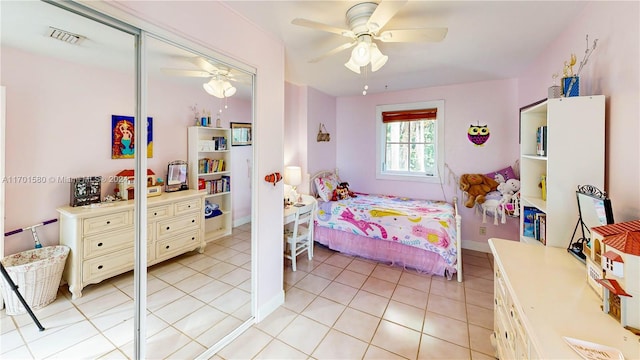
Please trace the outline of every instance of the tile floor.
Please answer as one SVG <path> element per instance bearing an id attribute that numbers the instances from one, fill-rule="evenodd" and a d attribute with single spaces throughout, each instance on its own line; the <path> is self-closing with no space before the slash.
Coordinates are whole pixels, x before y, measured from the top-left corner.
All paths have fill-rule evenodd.
<path id="1" fill-rule="evenodd" d="M 489 337 L 493 324 L 493 285 L 492 260 L 489 254 L 464 250 L 465 281 L 461 283 L 334 252 L 316 245 L 314 260 L 308 261 L 304 255 L 298 258 L 298 271 L 292 272 L 288 261 L 285 262 L 286 303 L 262 322 L 253 326 L 216 354 L 212 359 L 493 359 Z M 234 228 L 234 235 L 207 246 L 204 254 L 190 253 L 148 269 L 148 287 L 147 358 L 152 359 L 193 359 L 250 316 L 250 227 Z M 128 273 L 86 288 L 81 298 L 73 300 L 64 285 L 55 302 L 34 312 L 46 330 L 40 333 L 28 315 L 7 316 L 3 309 L 0 318 L 0 359 L 130 359 L 133 352 L 132 332 L 133 322 L 132 274 Z"/>
<path id="2" fill-rule="evenodd" d="M 203 255 L 195 251 L 148 268 L 147 327 L 147 359 L 192 359 L 203 353 L 230 332 L 251 317 L 251 284 L 250 225 L 244 225 L 234 229 L 233 235 L 208 244 Z M 133 275 L 129 272 L 83 289 L 82 297 L 72 301 L 66 285 L 61 287 L 56 300 L 43 308 L 33 311 L 46 330 L 41 333 L 28 315 L 8 316 L 2 309 L 0 320 L 0 359 L 132 359 L 133 347 Z"/>
<path id="3" fill-rule="evenodd" d="M 490 254 L 463 249 L 464 282 L 449 281 L 441 277 L 420 274 L 413 271 L 337 253 L 316 245 L 313 261 L 309 262 L 304 255 L 298 258 L 298 271 L 293 272 L 286 260 L 285 277 L 286 303 L 261 323 L 256 324 L 216 354 L 213 359 L 493 359 L 494 352 L 489 339 L 493 326 L 493 262 Z"/>

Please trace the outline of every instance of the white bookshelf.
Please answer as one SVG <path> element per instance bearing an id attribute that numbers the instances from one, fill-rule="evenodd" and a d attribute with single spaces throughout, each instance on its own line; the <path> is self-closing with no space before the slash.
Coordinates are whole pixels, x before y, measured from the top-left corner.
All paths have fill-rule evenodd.
<path id="1" fill-rule="evenodd" d="M 220 128 L 196 126 L 188 127 L 188 153 L 189 175 L 189 185 L 190 189 L 199 189 L 199 179 L 203 179 L 206 181 L 214 181 L 222 179 L 224 177 L 228 177 L 230 186 L 231 172 L 229 171 L 231 164 L 231 132 L 229 128 Z M 231 191 L 225 191 L 215 192 L 205 189 L 200 191 L 205 193 L 205 200 L 218 205 L 223 214 L 210 218 L 205 218 L 205 240 L 209 242 L 224 236 L 230 235 L 232 231 L 232 200 Z M 200 165 L 200 160 L 207 159 L 214 161 L 224 161 L 224 169 L 204 171 Z M 213 139 L 222 137 L 226 139 L 225 147 L 217 146 L 213 143 Z"/>
<path id="2" fill-rule="evenodd" d="M 569 245 L 578 216 L 576 190 L 579 185 L 593 185 L 600 189 L 604 189 L 605 123 L 605 95 L 549 99 L 522 109 L 520 115 L 520 158 L 521 196 L 520 241 L 543 245 L 534 238 L 523 235 L 524 221 L 524 207 L 533 207 L 546 214 L 546 245 L 556 247 L 565 247 Z M 537 141 L 536 136 L 537 128 L 543 125 L 547 125 L 547 156 L 536 155 Z M 547 192 L 546 200 L 542 200 L 542 190 L 539 185 L 542 174 L 546 174 Z"/>

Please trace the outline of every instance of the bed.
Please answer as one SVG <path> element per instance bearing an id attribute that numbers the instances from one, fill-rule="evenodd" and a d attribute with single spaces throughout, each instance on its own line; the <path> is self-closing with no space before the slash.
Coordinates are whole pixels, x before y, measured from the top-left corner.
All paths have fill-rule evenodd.
<path id="1" fill-rule="evenodd" d="M 369 194 L 355 192 L 351 198 L 333 201 L 328 194 L 339 181 L 336 171 L 321 171 L 310 178 L 311 193 L 318 199 L 318 210 L 315 217 L 314 236 L 315 241 L 333 250 L 352 255 L 414 269 L 420 272 L 444 276 L 451 280 L 455 274 L 458 281 L 462 282 L 462 267 L 460 231 L 461 218 L 457 210 L 457 198 L 451 203 L 441 201 L 413 199 L 389 195 Z"/>

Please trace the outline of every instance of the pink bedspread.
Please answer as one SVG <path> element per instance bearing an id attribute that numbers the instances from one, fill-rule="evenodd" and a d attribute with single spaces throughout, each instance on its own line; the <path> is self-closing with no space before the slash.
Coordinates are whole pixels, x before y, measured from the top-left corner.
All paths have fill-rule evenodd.
<path id="1" fill-rule="evenodd" d="M 455 268 L 456 260 L 456 232 L 454 208 L 451 204 L 440 201 L 420 200 L 384 195 L 374 195 L 357 193 L 357 197 L 345 200 L 326 202 L 319 201 L 316 218 L 317 240 L 322 243 L 323 234 L 320 228 L 326 228 L 340 231 L 381 241 L 403 245 L 397 248 L 408 248 L 421 253 L 418 249 L 425 250 L 440 256 L 447 268 Z M 355 248 L 360 245 L 349 244 L 340 246 Z M 371 247 L 375 243 L 369 242 L 367 246 Z M 441 271 L 428 271 L 434 273 Z M 354 255 L 359 255 L 349 251 Z"/>

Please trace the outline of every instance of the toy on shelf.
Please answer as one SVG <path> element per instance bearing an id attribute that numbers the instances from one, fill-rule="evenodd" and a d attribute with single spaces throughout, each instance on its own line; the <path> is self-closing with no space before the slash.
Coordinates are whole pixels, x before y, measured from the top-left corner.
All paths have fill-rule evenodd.
<path id="1" fill-rule="evenodd" d="M 130 200 L 134 199 L 135 178 L 133 169 L 125 169 L 116 174 L 117 182 L 114 190 L 116 198 L 119 198 L 123 200 Z M 151 169 L 147 169 L 147 196 L 157 196 L 161 194 L 162 190 L 161 186 L 157 185 L 155 174 Z"/>
<path id="2" fill-rule="evenodd" d="M 595 282 L 601 286 L 602 310 L 620 322 L 622 326 L 635 334 L 640 336 L 640 220 L 618 223 L 594 227 L 591 229 L 592 235 L 592 250 L 590 254 L 590 260 L 600 265 L 601 275 Z"/>

